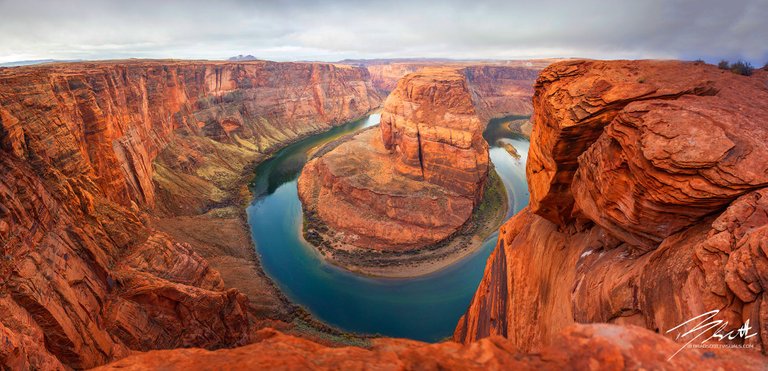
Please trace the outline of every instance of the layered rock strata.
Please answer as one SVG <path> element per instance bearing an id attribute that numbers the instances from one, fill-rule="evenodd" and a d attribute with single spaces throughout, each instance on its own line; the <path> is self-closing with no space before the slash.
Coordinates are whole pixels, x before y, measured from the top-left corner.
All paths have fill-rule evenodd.
<path id="1" fill-rule="evenodd" d="M 488 146 L 482 137 L 484 125 L 476 112 L 467 80 L 461 71 L 429 69 L 422 73 L 405 76 L 385 102 L 380 125 L 381 137 L 385 148 L 393 154 L 395 172 L 403 176 L 436 185 L 462 196 L 477 200 L 482 192 L 482 185 L 488 171 Z"/>
<path id="2" fill-rule="evenodd" d="M 523 116 L 531 115 L 533 111 L 531 100 L 533 93 L 533 84 L 542 68 L 522 67 L 514 67 L 485 65 L 467 67 L 465 71 L 466 79 L 472 93 L 476 108 L 482 122 L 486 122 L 492 118 L 514 115 Z"/>
<path id="3" fill-rule="evenodd" d="M 633 326 L 600 325 L 574 325 L 563 331 L 553 345 L 533 354 L 521 353 L 511 345 L 510 341 L 498 336 L 487 338 L 473 344 L 465 345 L 449 342 L 430 344 L 400 339 L 376 339 L 370 349 L 352 347 L 340 348 L 329 348 L 310 341 L 285 335 L 270 329 L 261 330 L 256 336 L 260 339 L 255 343 L 241 348 L 215 351 L 192 349 L 165 351 L 155 351 L 129 357 L 101 368 L 99 370 L 139 370 L 148 369 L 185 370 L 199 368 L 201 364 L 214 369 L 269 369 L 360 370 L 372 368 L 402 370 L 508 370 L 591 369 L 610 370 L 645 369 L 726 369 L 763 370 L 764 358 L 756 354 L 743 354 L 721 349 L 712 351 L 693 349 L 668 358 L 677 351 L 680 345 L 648 330 Z"/>
<path id="4" fill-rule="evenodd" d="M 557 341 L 558 333 L 569 324 L 602 322 L 639 325 L 674 339 L 685 331 L 668 331 L 679 324 L 707 312 L 719 310 L 715 320 L 724 321 L 723 334 L 749 323 L 752 329 L 723 342 L 765 351 L 768 346 L 768 298 L 767 294 L 768 260 L 764 241 L 768 223 L 768 205 L 765 201 L 768 178 L 768 86 L 762 78 L 740 76 L 699 63 L 639 61 L 581 61 L 556 64 L 544 70 L 536 84 L 534 124 L 527 170 L 531 204 L 502 227 L 497 247 L 488 262 L 482 281 L 469 308 L 457 327 L 453 339 L 469 343 L 493 335 L 506 336 L 519 349 L 532 351 Z M 686 343 L 691 337 L 681 337 L 676 339 Z"/>
<path id="5" fill-rule="evenodd" d="M 237 63 L 156 61 L 119 61 L 0 69 L 0 274 L 3 278 L 0 288 L 0 364 L 14 367 L 51 369 L 93 367 L 140 350 L 197 346 L 212 349 L 247 344 L 257 320 L 290 320 L 287 304 L 259 270 L 252 252 L 224 260 L 231 251 L 252 251 L 247 232 L 204 238 L 183 231 L 190 225 L 216 236 L 218 229 L 205 227 L 221 223 L 236 231 L 245 229 L 237 207 L 249 164 L 265 157 L 275 147 L 360 116 L 379 105 L 380 97 L 371 87 L 365 69 L 325 64 L 256 62 Z M 254 302 L 230 285 L 201 255 L 209 255 L 226 270 L 226 276 L 251 275 L 254 284 L 244 286 Z M 183 224 L 182 216 L 194 220 Z"/>
<path id="6" fill-rule="evenodd" d="M 522 102 L 531 89 L 525 86 L 533 80 L 535 70 L 492 66 L 426 68 L 403 78 L 385 102 L 378 130 L 362 133 L 308 163 L 299 178 L 299 193 L 306 212 L 326 224 L 335 236 L 334 246 L 350 245 L 358 248 L 391 251 L 408 251 L 432 245 L 456 233 L 468 220 L 481 199 L 489 168 L 488 146 L 482 136 L 487 118 L 513 113 L 524 114 L 530 111 L 530 106 Z"/>
<path id="7" fill-rule="evenodd" d="M 381 92 L 388 93 L 396 89 L 399 80 L 406 75 L 417 72 L 425 68 L 436 67 L 471 68 L 502 68 L 505 74 L 527 74 L 526 79 L 515 78 L 516 81 L 508 81 L 513 85 L 507 88 L 501 88 L 509 93 L 510 100 L 499 103 L 515 105 L 519 102 L 525 104 L 530 108 L 530 93 L 519 100 L 513 98 L 517 93 L 513 86 L 517 86 L 523 91 L 530 91 L 539 71 L 549 65 L 562 59 L 511 60 L 489 60 L 485 61 L 475 60 L 416 59 L 379 59 L 377 60 L 347 60 L 339 62 L 347 65 L 364 67 L 369 71 L 372 86 Z M 532 84 L 517 84 L 523 80 L 527 80 Z M 508 82 L 501 80 L 496 86 Z"/>

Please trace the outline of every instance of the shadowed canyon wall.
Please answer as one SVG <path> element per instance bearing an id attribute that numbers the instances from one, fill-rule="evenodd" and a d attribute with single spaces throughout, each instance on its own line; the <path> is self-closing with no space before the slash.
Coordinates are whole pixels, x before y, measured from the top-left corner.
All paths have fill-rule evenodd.
<path id="1" fill-rule="evenodd" d="M 246 165 L 261 159 L 280 145 L 358 117 L 379 106 L 381 98 L 370 85 L 366 69 L 326 64 L 257 62 L 233 63 L 154 61 L 121 61 L 0 69 L 0 273 L 1 363 L 16 367 L 50 368 L 95 366 L 139 350 L 198 346 L 212 349 L 248 343 L 255 321 L 283 317 L 285 309 L 266 279 L 253 272 L 261 287 L 245 287 L 255 303 L 230 285 L 200 254 L 214 242 L 191 238 L 180 226 L 178 215 L 196 216 L 210 211 L 229 212 L 247 174 Z M 192 227 L 216 235 L 215 223 L 229 223 L 241 240 L 232 243 L 228 234 L 215 243 L 250 250 L 250 241 L 235 212 L 228 219 L 204 218 L 192 220 Z"/>
<path id="2" fill-rule="evenodd" d="M 735 330 L 748 320 L 756 336 L 737 338 L 731 342 L 764 350 L 768 347 L 768 252 L 765 241 L 768 228 L 768 205 L 765 198 L 768 181 L 768 85 L 763 77 L 744 77 L 700 63 L 637 61 L 579 61 L 553 64 L 542 72 L 535 86 L 533 128 L 527 170 L 531 205 L 502 226 L 498 246 L 488 261 L 482 281 L 468 310 L 456 328 L 454 340 L 470 343 L 492 335 L 506 336 L 517 348 L 532 352 L 556 341 L 560 331 L 571 324 L 600 322 L 637 325 L 663 334 L 689 319 L 712 310 L 720 310 L 716 319 L 727 321 L 722 333 Z M 677 331 L 665 335 L 674 339 Z"/>

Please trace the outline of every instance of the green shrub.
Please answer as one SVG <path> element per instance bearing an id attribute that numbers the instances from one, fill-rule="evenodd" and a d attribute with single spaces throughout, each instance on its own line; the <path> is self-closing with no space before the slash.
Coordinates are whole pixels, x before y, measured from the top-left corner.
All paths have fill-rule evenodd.
<path id="1" fill-rule="evenodd" d="M 754 70 L 753 66 L 748 62 L 742 61 L 744 60 L 740 60 L 733 64 L 732 63 L 730 70 L 734 73 L 746 76 L 751 76 Z"/>
<path id="2" fill-rule="evenodd" d="M 750 76 L 754 71 L 754 67 L 748 62 L 740 60 L 735 63 L 731 64 L 726 60 L 721 60 L 718 64 L 718 68 L 724 70 L 728 70 L 734 73 L 746 76 Z"/>

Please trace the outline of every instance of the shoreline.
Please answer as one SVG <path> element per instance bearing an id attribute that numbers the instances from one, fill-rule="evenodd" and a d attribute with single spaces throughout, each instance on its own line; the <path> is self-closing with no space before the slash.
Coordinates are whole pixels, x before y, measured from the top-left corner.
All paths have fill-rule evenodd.
<path id="1" fill-rule="evenodd" d="M 325 262 L 335 267 L 357 274 L 369 277 L 398 279 L 419 278 L 441 271 L 478 252 L 487 239 L 494 234 L 503 223 L 509 207 L 509 201 L 506 190 L 500 177 L 493 166 L 490 171 L 481 203 L 476 207 L 468 221 L 451 236 L 435 244 L 416 250 L 405 252 L 385 252 L 349 246 L 344 246 L 350 250 L 345 250 L 323 246 L 329 238 L 328 233 L 317 233 L 322 240 L 314 239 L 317 243 L 306 238 L 308 231 L 330 231 L 329 227 L 303 210 L 303 218 L 299 231 L 304 241 Z"/>
<path id="2" fill-rule="evenodd" d="M 332 123 L 324 130 L 315 130 L 272 146 L 260 156 L 243 168 L 241 175 L 227 187 L 225 200 L 210 207 L 202 213 L 186 215 L 148 213 L 152 228 L 173 236 L 177 241 L 189 243 L 208 263 L 210 267 L 220 272 L 226 288 L 234 288 L 248 296 L 250 317 L 256 328 L 273 327 L 331 346 L 352 345 L 367 347 L 373 335 L 351 333 L 329 325 L 315 318 L 308 309 L 290 300 L 263 268 L 260 255 L 252 235 L 246 209 L 253 199 L 251 185 L 256 176 L 255 171 L 258 166 L 272 158 L 280 151 L 313 136 L 321 134 L 348 123 L 357 121 L 377 112 L 379 107 L 352 120 Z"/>

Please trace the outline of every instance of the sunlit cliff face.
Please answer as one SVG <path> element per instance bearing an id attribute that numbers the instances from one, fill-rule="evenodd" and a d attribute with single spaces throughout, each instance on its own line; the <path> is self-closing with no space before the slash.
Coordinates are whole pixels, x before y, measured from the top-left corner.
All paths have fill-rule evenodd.
<path id="1" fill-rule="evenodd" d="M 360 248 L 389 251 L 412 251 L 444 241 L 465 225 L 482 199 L 490 168 L 488 145 L 482 135 L 489 118 L 510 115 L 527 115 L 532 111 L 529 99 L 533 82 L 538 71 L 532 68 L 487 65 L 463 67 L 429 67 L 402 77 L 384 103 L 378 130 L 360 135 L 309 163 L 299 179 L 299 193 L 306 209 L 330 227 L 343 243 Z"/>
<path id="2" fill-rule="evenodd" d="M 67 64 L 0 69 L 0 173 L 7 175 L 0 178 L 0 245 L 3 249 L 0 324 L 3 342 L 0 365 L 53 369 L 65 367 L 86 368 L 100 365 L 138 350 L 192 346 L 214 348 L 248 344 L 255 314 L 260 320 L 290 321 L 290 306 L 258 269 L 241 219 L 231 206 L 242 204 L 241 190 L 249 177 L 248 164 L 262 160 L 277 147 L 356 118 L 379 105 L 381 95 L 371 88 L 365 69 L 325 64 L 258 62 L 239 63 L 164 61 L 124 61 L 118 62 Z M 185 231 L 183 222 L 194 226 Z M 249 280 L 237 274 L 244 271 Z"/>
<path id="3" fill-rule="evenodd" d="M 688 341 L 683 332 L 669 331 L 690 319 L 715 310 L 721 323 L 728 322 L 722 333 L 768 320 L 756 307 L 764 308 L 762 278 L 766 273 L 766 256 L 760 243 L 768 224 L 764 212 L 768 173 L 765 120 L 768 116 L 768 100 L 755 97 L 768 97 L 765 73 L 748 78 L 701 63 L 646 61 L 576 61 L 553 64 L 542 72 L 536 84 L 532 135 L 527 167 L 527 178 L 531 194 L 530 206 L 501 227 L 499 242 L 468 312 L 456 328 L 454 338 L 468 343 L 493 334 L 506 335 L 520 348 L 534 350 L 556 338 L 559 330 L 573 323 L 603 322 L 641 326 L 664 334 L 675 341 Z M 744 335 L 723 342 L 762 350 L 766 349 L 765 339 Z"/>

